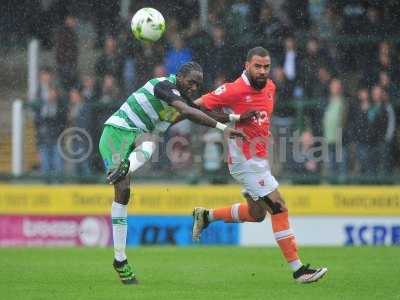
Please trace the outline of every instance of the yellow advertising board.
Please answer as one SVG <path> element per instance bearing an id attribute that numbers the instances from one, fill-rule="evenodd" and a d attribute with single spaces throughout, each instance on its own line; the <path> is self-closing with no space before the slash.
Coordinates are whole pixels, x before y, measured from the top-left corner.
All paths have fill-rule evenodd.
<path id="1" fill-rule="evenodd" d="M 280 190 L 289 208 L 291 215 L 373 215 L 377 216 L 388 215 L 400 216 L 400 187 L 392 186 L 281 186 Z M 35 185 L 0 185 L 0 214 L 86 215 L 91 214 L 108 214 L 113 197 L 113 188 L 105 185 L 63 185 L 57 186 Z M 129 214 L 147 214 L 151 215 L 166 214 L 182 215 L 191 213 L 194 206 L 215 207 L 220 207 L 243 201 L 245 201 L 240 194 L 240 186 L 232 185 L 211 186 L 207 185 L 194 186 L 176 185 L 140 185 L 134 187 L 129 207 Z"/>

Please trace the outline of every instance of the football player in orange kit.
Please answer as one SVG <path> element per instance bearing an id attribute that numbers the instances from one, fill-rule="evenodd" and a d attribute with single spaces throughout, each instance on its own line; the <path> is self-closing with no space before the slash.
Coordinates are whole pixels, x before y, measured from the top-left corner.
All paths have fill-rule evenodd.
<path id="1" fill-rule="evenodd" d="M 194 104 L 210 112 L 211 116 L 221 122 L 235 122 L 235 128 L 244 132 L 249 139 L 228 139 L 228 164 L 231 175 L 244 187 L 243 194 L 247 202 L 238 203 L 228 207 L 213 209 L 198 207 L 193 210 L 193 228 L 192 237 L 195 242 L 200 239 L 201 231 L 207 227 L 209 223 L 222 220 L 227 223 L 236 222 L 260 222 L 264 220 L 267 212 L 271 215 L 272 228 L 274 235 L 283 255 L 293 271 L 293 277 L 297 282 L 306 283 L 315 282 L 327 273 L 327 268 L 312 268 L 308 265 L 303 265 L 298 254 L 295 236 L 289 224 L 288 210 L 284 201 L 278 190 L 278 183 L 271 172 L 268 160 L 268 143 L 270 123 L 273 111 L 276 86 L 268 77 L 271 65 L 271 59 L 267 50 L 261 47 L 255 47 L 248 52 L 244 71 L 241 76 L 233 82 L 222 85 L 214 91 L 203 96 L 194 101 Z M 256 112 L 252 118 L 248 118 L 252 111 Z M 222 109 L 224 114 L 213 112 Z"/>

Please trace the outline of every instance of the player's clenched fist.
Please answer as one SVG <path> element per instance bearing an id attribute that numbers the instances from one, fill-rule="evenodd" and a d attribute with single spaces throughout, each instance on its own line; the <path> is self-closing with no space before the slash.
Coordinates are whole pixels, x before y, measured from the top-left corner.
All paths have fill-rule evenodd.
<path id="1" fill-rule="evenodd" d="M 259 116 L 259 112 L 255 110 L 250 110 L 240 115 L 240 116 L 239 122 L 243 122 L 252 121 L 254 117 L 255 118 L 257 119 Z"/>

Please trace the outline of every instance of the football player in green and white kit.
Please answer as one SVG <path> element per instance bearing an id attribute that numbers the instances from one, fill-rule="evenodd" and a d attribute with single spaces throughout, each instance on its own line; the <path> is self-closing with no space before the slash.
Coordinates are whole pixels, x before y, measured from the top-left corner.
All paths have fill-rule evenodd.
<path id="1" fill-rule="evenodd" d="M 153 142 L 146 142 L 136 145 L 139 137 L 147 133 L 151 133 L 156 131 L 163 132 L 171 125 L 185 118 L 202 125 L 218 128 L 231 137 L 244 137 L 242 133 L 223 124 L 218 122 L 201 111 L 188 105 L 196 97 L 203 80 L 203 74 L 201 66 L 193 61 L 181 66 L 176 75 L 152 79 L 132 94 L 123 104 L 105 123 L 99 144 L 99 149 L 106 168 L 108 182 L 114 185 L 115 197 L 112 205 L 111 214 L 113 231 L 114 257 L 113 265 L 123 284 L 134 284 L 138 282 L 131 266 L 128 262 L 125 251 L 127 234 L 127 206 L 130 196 L 130 175 L 150 158 L 155 148 Z"/>

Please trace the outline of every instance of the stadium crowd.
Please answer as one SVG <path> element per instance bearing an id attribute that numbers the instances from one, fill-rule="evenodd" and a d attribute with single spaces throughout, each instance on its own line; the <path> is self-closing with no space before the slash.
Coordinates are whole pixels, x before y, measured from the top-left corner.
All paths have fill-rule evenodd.
<path id="1" fill-rule="evenodd" d="M 227 81 L 235 79 L 242 71 L 244 58 L 248 49 L 259 44 L 270 51 L 273 63 L 271 77 L 277 85 L 275 113 L 273 120 L 273 157 L 275 172 L 282 175 L 325 175 L 337 179 L 360 175 L 372 178 L 384 174 L 390 176 L 398 162 L 399 137 L 400 93 L 400 52 L 394 39 L 399 31 L 399 19 L 394 17 L 400 8 L 396 1 L 293 1 L 279 1 L 280 7 L 272 1 L 234 1 L 216 0 L 209 1 L 207 29 L 201 26 L 196 1 L 185 1 L 174 7 L 175 1 L 155 1 L 150 5 L 163 12 L 167 19 L 167 31 L 162 41 L 153 44 L 137 42 L 132 36 L 127 25 L 132 14 L 126 19 L 107 17 L 104 22 L 94 22 L 97 34 L 96 47 L 100 52 L 91 74 L 80 74 L 77 60 L 80 52 L 76 16 L 66 13 L 51 40 L 44 39 L 47 44 L 54 44 L 56 63 L 54 67 L 41 67 L 38 95 L 32 104 L 37 132 L 37 140 L 42 172 L 47 175 L 52 170 L 59 173 L 65 172 L 66 164 L 57 151 L 57 138 L 66 127 L 76 126 L 88 130 L 96 146 L 102 125 L 108 116 L 137 88 L 150 78 L 175 73 L 182 63 L 192 60 L 199 62 L 204 68 L 204 91 L 212 90 Z M 214 144 L 223 138 L 211 129 L 196 128 L 200 135 L 197 151 L 203 154 L 202 168 L 205 173 L 220 174 L 224 168 L 219 158 L 222 148 Z M 156 165 L 157 170 L 189 170 L 193 168 L 193 149 L 179 144 L 172 148 L 178 158 L 187 153 L 187 161 L 177 163 L 162 157 Z M 102 171 L 102 164 L 95 150 L 90 159 L 69 166 L 69 171 L 76 175 L 84 176 Z M 170 130 L 169 137 L 178 135 L 194 140 L 190 122 L 184 122 Z M 141 5 L 139 0 L 129 10 L 134 13 Z M 289 137 L 297 137 L 292 143 Z M 118 13 L 118 9 L 109 9 Z"/>

